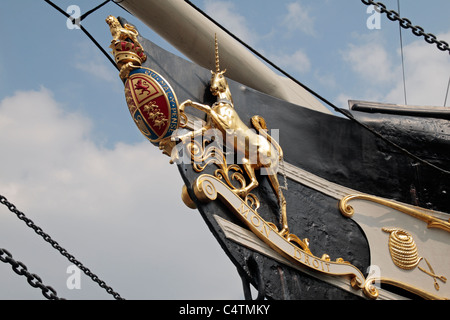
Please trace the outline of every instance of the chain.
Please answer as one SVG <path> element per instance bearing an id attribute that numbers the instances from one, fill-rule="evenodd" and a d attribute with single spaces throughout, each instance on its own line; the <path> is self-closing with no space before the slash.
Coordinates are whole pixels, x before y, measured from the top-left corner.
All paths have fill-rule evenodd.
<path id="1" fill-rule="evenodd" d="M 413 26 L 411 21 L 406 18 L 401 18 L 397 12 L 393 10 L 388 10 L 384 4 L 380 2 L 376 2 L 372 0 L 361 0 L 364 4 L 369 5 L 373 5 L 378 12 L 382 13 L 386 13 L 387 18 L 393 21 L 399 21 L 401 27 L 405 29 L 412 29 L 412 33 L 417 36 L 423 36 L 425 41 L 430 44 L 436 44 L 439 50 L 444 51 L 449 51 L 450 55 L 450 47 L 448 43 L 442 40 L 438 40 L 435 35 L 430 33 L 426 33 L 422 27 L 418 26 Z"/>
<path id="2" fill-rule="evenodd" d="M 31 228 L 40 236 L 47 242 L 51 244 L 53 248 L 57 250 L 72 263 L 78 267 L 81 270 L 95 282 L 99 284 L 100 287 L 104 289 L 116 299 L 119 300 L 123 300 L 120 295 L 116 292 L 114 292 L 112 288 L 106 285 L 106 283 L 98 278 L 98 276 L 94 274 L 79 261 L 75 257 L 68 253 L 66 249 L 63 248 L 54 240 L 39 227 L 30 219 L 26 217 L 24 213 L 18 210 L 15 205 L 9 202 L 4 196 L 0 195 L 0 203 L 4 205 L 12 212 L 17 215 L 18 218 L 26 223 L 27 226 Z"/>
<path id="3" fill-rule="evenodd" d="M 50 300 L 66 300 L 62 298 L 58 298 L 56 291 L 52 287 L 44 285 L 41 279 L 38 275 L 30 273 L 27 268 L 22 262 L 14 260 L 11 254 L 5 249 L 0 248 L 0 261 L 11 264 L 12 270 L 18 274 L 18 275 L 22 275 L 26 277 L 28 282 L 32 287 L 36 288 L 40 288 L 44 297 Z"/>

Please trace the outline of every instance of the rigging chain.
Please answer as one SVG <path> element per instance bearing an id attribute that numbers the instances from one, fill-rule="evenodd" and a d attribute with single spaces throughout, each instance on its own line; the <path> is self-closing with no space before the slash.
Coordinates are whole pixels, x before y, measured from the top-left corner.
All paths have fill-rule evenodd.
<path id="1" fill-rule="evenodd" d="M 436 44 L 439 50 L 444 51 L 449 51 L 450 55 L 450 47 L 448 43 L 442 40 L 438 40 L 436 36 L 430 33 L 426 33 L 422 27 L 418 26 L 413 26 L 411 21 L 409 19 L 400 17 L 399 13 L 393 10 L 387 10 L 386 5 L 380 2 L 376 2 L 372 0 L 360 0 L 367 5 L 371 5 L 375 6 L 376 10 L 381 13 L 386 13 L 387 18 L 392 21 L 399 21 L 400 26 L 405 29 L 412 29 L 412 33 L 418 37 L 423 36 L 425 41 L 430 44 Z"/>
<path id="2" fill-rule="evenodd" d="M 66 300 L 58 297 L 56 291 L 52 287 L 44 285 L 41 279 L 38 275 L 30 273 L 27 268 L 22 262 L 14 260 L 11 254 L 5 249 L 0 248 L 0 261 L 11 264 L 13 271 L 19 275 L 22 275 L 26 277 L 28 282 L 32 287 L 36 288 L 40 288 L 44 297 L 50 300 Z"/>
<path id="3" fill-rule="evenodd" d="M 12 212 L 17 215 L 18 218 L 26 223 L 27 226 L 31 228 L 40 236 L 47 242 L 51 244 L 53 248 L 57 250 L 72 263 L 78 267 L 81 270 L 95 282 L 99 284 L 100 287 L 104 289 L 110 294 L 117 300 L 124 300 L 121 296 L 110 287 L 106 285 L 104 281 L 99 279 L 97 275 L 94 274 L 72 255 L 68 253 L 66 249 L 63 248 L 54 240 L 39 227 L 30 219 L 26 217 L 24 213 L 18 210 L 15 205 L 9 202 L 4 196 L 0 195 L 0 203 L 4 205 Z"/>
<path id="4" fill-rule="evenodd" d="M 115 62 L 107 52 L 88 31 L 88 30 L 84 28 L 84 26 L 80 23 L 78 26 L 85 34 L 96 46 L 105 56 L 112 64 L 117 70 L 119 70 Z M 71 20 L 74 25 L 75 23 L 75 19 L 70 16 L 70 15 L 55 4 L 50 0 L 43 0 L 50 5 L 70 20 Z M 102 3 L 96 7 L 88 11 L 80 17 L 80 22 L 90 14 L 94 12 L 103 6 L 111 1 L 112 0 L 107 0 Z"/>

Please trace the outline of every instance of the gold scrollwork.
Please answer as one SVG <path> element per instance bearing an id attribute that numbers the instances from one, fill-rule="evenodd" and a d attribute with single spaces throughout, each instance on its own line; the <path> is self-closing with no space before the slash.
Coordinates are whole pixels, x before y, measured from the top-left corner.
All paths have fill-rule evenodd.
<path id="1" fill-rule="evenodd" d="M 189 99 L 179 105 L 179 111 L 182 117 L 186 107 L 191 107 L 205 113 L 207 117 L 205 125 L 198 129 L 183 136 L 178 137 L 182 139 L 187 136 L 194 137 L 198 133 L 203 133 L 213 129 L 217 130 L 224 136 L 231 134 L 234 138 L 233 149 L 249 180 L 244 186 L 238 189 L 233 187 L 234 192 L 242 198 L 244 198 L 254 189 L 258 187 L 259 183 L 255 171 L 264 169 L 280 206 L 280 214 L 283 234 L 289 234 L 287 215 L 286 202 L 280 185 L 278 179 L 277 171 L 278 165 L 283 160 L 283 153 L 281 148 L 277 142 L 267 133 L 267 126 L 263 118 L 259 116 L 253 116 L 251 120 L 252 125 L 256 131 L 251 130 L 242 120 L 234 107 L 233 101 L 229 85 L 224 75 L 226 70 L 220 70 L 218 44 L 217 37 L 215 37 L 215 56 L 216 70 L 212 72 L 210 84 L 210 90 L 213 95 L 217 97 L 217 102 L 212 105 L 207 105 L 193 101 Z M 231 178 L 241 183 L 245 182 L 242 173 L 236 171 Z M 229 175 L 224 175 L 225 180 Z M 224 168 L 228 169 L 228 165 Z"/>
<path id="2" fill-rule="evenodd" d="M 369 298 L 374 300 L 378 298 L 379 294 L 379 293 L 378 289 L 374 286 L 374 284 L 377 279 L 371 278 L 373 279 L 367 279 L 365 283 L 364 282 L 363 290 L 364 294 Z M 357 286 L 354 286 L 354 288 L 357 288 Z"/>
<path id="3" fill-rule="evenodd" d="M 201 202 L 213 201 L 217 198 L 225 202 L 228 208 L 233 211 L 247 226 L 252 231 L 276 251 L 293 259 L 298 263 L 321 272 L 337 275 L 349 276 L 354 279 L 351 284 L 356 288 L 363 289 L 366 282 L 364 276 L 359 269 L 340 258 L 333 262 L 326 253 L 320 259 L 312 254 L 309 248 L 308 239 L 301 239 L 289 231 L 287 217 L 286 202 L 278 178 L 278 164 L 283 161 L 283 153 L 281 147 L 267 132 L 267 126 L 263 118 L 259 116 L 253 116 L 250 121 L 256 132 L 250 129 L 242 120 L 234 107 L 230 89 L 224 75 L 225 70 L 221 71 L 219 66 L 218 43 L 216 38 L 215 44 L 216 72 L 212 71 L 210 90 L 217 98 L 217 102 L 211 106 L 188 100 L 179 105 L 179 111 L 185 123 L 180 127 L 184 127 L 188 119 L 184 114 L 185 107 L 193 107 L 207 115 L 205 124 L 198 129 L 178 136 L 191 159 L 193 170 L 198 173 L 202 172 L 212 163 L 219 168 L 214 172 L 214 176 L 207 174 L 200 175 L 192 187 L 197 200 Z M 258 198 L 250 192 L 260 185 L 255 171 L 265 169 L 269 181 L 279 204 L 280 229 L 274 224 L 266 221 L 257 213 L 260 203 Z M 215 139 L 205 137 L 211 130 L 217 130 L 221 136 L 231 136 L 233 140 L 233 162 L 236 155 L 240 165 L 227 163 L 222 142 Z M 370 298 L 376 297 L 376 289 L 369 287 L 365 292 Z"/>
<path id="4" fill-rule="evenodd" d="M 257 212 L 257 210 L 260 206 L 260 202 L 258 198 L 253 194 L 249 193 L 246 197 L 245 200 L 246 204 L 251 208 Z M 274 224 L 270 223 L 267 224 L 271 225 L 276 231 L 277 227 Z"/>
<path id="5" fill-rule="evenodd" d="M 226 158 L 220 146 L 211 143 L 211 140 L 203 139 L 202 143 L 195 139 L 185 140 L 186 149 L 190 155 L 193 168 L 197 173 L 203 172 L 209 164 L 215 164 L 218 168 L 214 173 L 214 177 L 225 183 L 227 187 L 235 193 L 246 186 L 246 181 L 241 167 L 236 164 L 227 164 Z M 268 225 L 276 232 L 283 236 L 288 242 L 300 248 L 309 254 L 312 254 L 309 247 L 309 242 L 308 238 L 300 239 L 297 235 L 290 233 L 283 234 L 274 223 L 263 221 Z M 256 212 L 260 205 L 260 201 L 256 195 L 249 193 L 246 197 L 242 199 L 246 204 Z M 215 196 L 215 191 L 209 190 L 208 184 L 206 179 L 202 187 L 204 191 L 198 194 L 203 195 L 207 194 L 209 199 Z M 322 259 L 326 261 L 331 261 L 329 254 L 323 254 Z M 337 258 L 335 262 L 348 264 L 350 263 L 341 258 Z M 237 180 L 239 187 L 232 182 Z M 370 292 L 367 292 L 368 296 L 370 296 Z M 363 284 L 359 284 L 361 287 Z"/>
<path id="6" fill-rule="evenodd" d="M 193 190 L 198 200 L 202 202 L 214 201 L 218 199 L 225 203 L 230 210 L 258 237 L 276 251 L 293 262 L 321 273 L 337 276 L 349 277 L 350 283 L 353 288 L 357 290 L 362 290 L 367 297 L 375 300 L 378 296 L 378 289 L 373 284 L 372 280 L 367 281 L 361 271 L 350 263 L 340 259 L 332 262 L 329 256 L 325 254 L 320 258 L 311 253 L 307 244 L 294 235 L 290 234 L 286 236 L 279 232 L 276 227 L 266 221 L 228 186 L 223 181 L 216 177 L 206 174 L 202 174 L 195 182 L 193 186 Z"/>
<path id="7" fill-rule="evenodd" d="M 183 185 L 182 189 L 182 193 L 181 197 L 184 204 L 188 207 L 192 209 L 197 209 L 197 206 L 190 196 L 187 189 L 186 185 Z"/>
<path id="8" fill-rule="evenodd" d="M 412 207 L 400 204 L 396 202 L 387 200 L 373 196 L 369 195 L 358 194 L 360 195 L 350 195 L 346 196 L 339 201 L 339 209 L 343 215 L 350 218 L 354 215 L 354 210 L 352 206 L 347 203 L 353 200 L 362 200 L 369 201 L 383 205 L 389 207 L 398 211 L 409 215 L 422 221 L 426 222 L 428 228 L 437 228 L 445 231 L 450 232 L 450 225 L 449 221 L 445 221 L 423 212 L 417 206 L 417 209 Z"/>
<path id="9" fill-rule="evenodd" d="M 203 137 L 203 142 L 201 143 L 195 139 L 191 140 L 186 146 L 186 148 L 191 157 L 193 169 L 198 173 L 203 172 L 205 168 L 211 164 L 215 164 L 218 168 L 214 174 L 219 180 L 224 180 L 229 187 L 233 190 L 238 190 L 246 186 L 246 181 L 244 177 L 243 172 L 240 166 L 236 164 L 228 164 L 223 152 L 219 147 Z M 253 194 L 250 197 L 255 204 L 257 202 L 259 208 L 259 201 Z M 236 187 L 233 181 L 235 181 L 241 186 Z"/>

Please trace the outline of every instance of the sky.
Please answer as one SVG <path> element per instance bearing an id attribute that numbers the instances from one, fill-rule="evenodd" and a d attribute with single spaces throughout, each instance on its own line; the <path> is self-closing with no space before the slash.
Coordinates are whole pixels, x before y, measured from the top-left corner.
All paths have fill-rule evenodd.
<path id="1" fill-rule="evenodd" d="M 4 46 L 0 53 L 0 193 L 125 299 L 243 299 L 242 283 L 236 269 L 220 247 L 197 211 L 189 209 L 181 201 L 182 180 L 175 165 L 141 135 L 131 119 L 124 99 L 123 86 L 114 67 L 80 30 L 71 28 L 65 17 L 42 0 L 3 0 L 0 10 L 0 26 L 4 33 Z M 340 107 L 346 108 L 349 99 L 405 104 L 402 64 L 398 25 L 382 15 L 376 28 L 369 28 L 374 14 L 359 0 L 228 0 L 197 0 L 192 2 L 268 58 L 302 82 Z M 69 299 L 113 299 L 105 291 L 83 274 L 74 289 L 72 264 L 29 228 L 4 206 L 0 206 L 0 247 L 9 251 L 15 259 L 24 263 L 30 272 L 40 276 L 44 284 L 52 286 L 60 296 Z M 450 74 L 450 56 L 413 35 L 410 30 L 402 30 L 407 104 L 443 106 Z M 401 15 L 450 44 L 449 0 L 400 0 Z M 171 52 L 182 55 L 163 39 L 115 4 L 109 3 L 82 21 L 83 25 L 107 51 L 111 37 L 105 18 L 109 15 L 122 16 L 135 25 L 142 35 Z M 45 299 L 39 290 L 31 287 L 24 278 L 14 273 L 9 265 L 0 263 L 0 299 Z M 54 0 L 64 11 L 74 4 L 84 13 L 104 1 L 80 0 Z M 388 9 L 397 9 L 397 0 L 383 0 Z"/>

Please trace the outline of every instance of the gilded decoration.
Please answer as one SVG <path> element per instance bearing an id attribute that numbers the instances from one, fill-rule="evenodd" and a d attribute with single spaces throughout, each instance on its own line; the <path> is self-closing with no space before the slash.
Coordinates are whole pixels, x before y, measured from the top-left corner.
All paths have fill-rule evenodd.
<path id="1" fill-rule="evenodd" d="M 119 70 L 119 75 L 125 85 L 125 96 L 131 116 L 137 127 L 148 140 L 162 149 L 165 154 L 175 157 L 173 150 L 179 143 L 187 152 L 194 171 L 201 174 L 196 180 L 192 188 L 198 200 L 204 202 L 219 199 L 227 204 L 228 208 L 244 222 L 250 230 L 277 252 L 299 265 L 327 274 L 348 277 L 353 288 L 361 290 L 372 299 L 378 298 L 378 291 L 356 267 L 340 258 L 332 261 L 329 255 L 324 254 L 319 258 L 310 251 L 308 239 L 303 239 L 290 232 L 287 220 L 287 209 L 283 189 L 287 190 L 287 182 L 283 188 L 278 179 L 278 170 L 283 161 L 283 151 L 275 139 L 270 135 L 264 118 L 256 115 L 251 118 L 252 130 L 243 122 L 235 109 L 228 83 L 224 75 L 226 71 L 220 69 L 217 36 L 215 40 L 215 58 L 216 70 L 211 72 L 210 90 L 217 98 L 217 102 L 211 106 L 187 100 L 178 105 L 176 96 L 168 82 L 158 73 L 141 65 L 148 58 L 138 40 L 138 32 L 133 26 L 127 25 L 122 26 L 115 17 L 109 16 L 106 20 L 109 26 L 113 39 L 110 46 L 113 52 Z M 252 191 L 260 185 L 255 172 L 264 169 L 279 205 L 278 223 L 267 222 L 259 215 L 260 201 Z M 197 109 L 207 114 L 206 123 L 199 128 L 190 129 L 186 126 L 190 119 L 185 110 L 187 106 Z M 219 133 L 213 136 L 232 138 L 233 146 L 229 151 L 234 154 L 231 161 L 225 153 L 222 139 L 216 141 L 208 136 L 212 131 Z M 189 195 L 188 188 L 184 186 L 182 192 L 182 200 L 189 208 L 196 208 L 196 204 Z M 213 176 L 202 172 L 212 165 L 216 167 Z"/>
<path id="2" fill-rule="evenodd" d="M 241 157 L 239 160 L 245 172 L 249 178 L 250 182 L 234 190 L 239 196 L 245 199 L 250 192 L 259 185 L 256 177 L 255 170 L 265 170 L 280 206 L 281 224 L 281 233 L 289 235 L 289 229 L 287 221 L 286 202 L 277 175 L 278 166 L 283 157 L 283 153 L 281 148 L 278 144 L 267 132 L 267 127 L 263 118 L 255 115 L 252 119 L 252 124 L 255 130 L 251 130 L 240 118 L 234 107 L 231 93 L 226 79 L 224 74 L 227 70 L 220 70 L 218 44 L 216 36 L 215 43 L 215 56 L 216 70 L 211 72 L 210 90 L 217 98 L 217 102 L 212 106 L 210 106 L 187 100 L 180 104 L 179 109 L 182 119 L 184 116 L 186 107 L 190 106 L 206 113 L 208 119 L 206 125 L 199 129 L 179 137 L 181 139 L 192 138 L 212 129 L 216 129 L 220 131 L 223 137 L 232 136 L 235 138 L 233 144 L 234 152 Z"/>
<path id="3" fill-rule="evenodd" d="M 217 98 L 217 102 L 211 106 L 187 100 L 179 105 L 180 119 L 189 119 L 185 112 L 185 107 L 192 107 L 207 114 L 207 119 L 205 124 L 186 133 L 181 134 L 173 139 L 181 140 L 181 144 L 188 155 L 191 164 L 195 172 L 200 173 L 213 164 L 217 167 L 212 176 L 204 173 L 197 178 L 192 187 L 197 199 L 201 202 L 220 200 L 226 204 L 228 208 L 246 224 L 249 229 L 263 241 L 280 254 L 303 266 L 328 274 L 349 277 L 353 288 L 362 290 L 369 298 L 376 299 L 378 295 L 378 291 L 371 281 L 367 281 L 359 269 L 341 258 L 332 261 L 328 254 L 324 254 L 319 258 L 310 252 L 308 239 L 303 239 L 290 232 L 287 221 L 287 212 L 286 203 L 278 177 L 278 168 L 283 159 L 283 151 L 277 142 L 270 136 L 264 119 L 260 116 L 252 117 L 251 122 L 255 130 L 251 130 L 240 118 L 235 108 L 227 81 L 224 76 L 225 70 L 220 70 L 217 36 L 215 42 L 215 54 L 216 70 L 211 72 L 211 91 Z M 255 170 L 265 170 L 279 205 L 279 227 L 274 223 L 265 221 L 258 213 L 261 200 L 251 191 L 258 187 L 259 183 L 256 176 Z M 182 197 L 184 202 L 191 208 L 195 206 L 186 189 L 183 188 Z M 227 149 L 234 154 L 230 159 L 224 152 L 223 137 L 227 137 L 226 142 L 233 141 L 232 148 L 227 145 Z M 237 157 L 237 165 L 233 156 Z"/>
<path id="4" fill-rule="evenodd" d="M 399 228 L 382 228 L 382 231 L 390 234 L 388 246 L 389 246 L 389 250 L 393 263 L 398 267 L 405 270 L 412 270 L 416 268 L 422 260 L 424 260 L 429 270 L 427 270 L 419 265 L 418 269 L 433 278 L 435 290 L 439 291 L 440 287 L 437 281 L 439 279 L 442 283 L 446 283 L 447 279 L 446 277 L 436 275 L 431 265 L 426 258 L 420 257 L 419 255 L 417 246 L 411 234 L 406 231 Z"/>
<path id="5" fill-rule="evenodd" d="M 389 254 L 392 262 L 398 269 L 406 271 L 405 276 L 412 277 L 410 273 L 417 269 L 432 278 L 436 292 L 440 290 L 442 285 L 446 284 L 447 278 L 443 275 L 436 274 L 429 260 L 422 256 L 419 248 L 411 233 L 402 228 L 392 227 L 383 227 L 381 230 L 389 235 L 388 244 Z M 426 210 L 422 208 L 404 205 L 396 202 L 369 195 L 361 194 L 344 196 L 339 202 L 339 208 L 343 216 L 350 218 L 356 213 L 354 209 L 348 202 L 355 200 L 369 201 L 398 211 L 426 223 L 428 228 L 433 228 L 442 230 L 445 232 L 450 232 L 450 226 L 449 222 L 426 213 Z M 393 285 L 411 292 L 426 299 L 444 299 L 424 289 L 410 284 L 407 277 L 395 279 L 386 277 L 371 280 L 383 283 Z"/>
<path id="6" fill-rule="evenodd" d="M 353 200 L 363 200 L 372 202 L 380 204 L 384 206 L 389 207 L 398 211 L 409 215 L 426 223 L 428 228 L 435 228 L 450 232 L 450 221 L 446 221 L 425 213 L 420 208 L 416 208 L 400 204 L 396 202 L 384 199 L 369 195 L 361 195 L 350 195 L 346 196 L 339 201 L 339 209 L 343 215 L 350 218 L 354 215 L 354 210 L 352 206 L 347 203 Z"/>
<path id="7" fill-rule="evenodd" d="M 155 145 L 159 146 L 163 153 L 170 155 L 175 144 L 171 139 L 173 132 L 177 130 L 180 122 L 176 95 L 167 81 L 158 73 L 150 69 L 142 67 L 147 58 L 142 46 L 138 40 L 138 32 L 133 26 L 126 24 L 122 26 L 118 19 L 113 16 L 108 16 L 106 20 L 110 28 L 112 38 L 110 47 L 113 51 L 114 58 L 119 69 L 119 76 L 124 81 L 125 87 L 125 96 L 128 107 L 133 120 L 140 131 L 147 139 Z"/>

